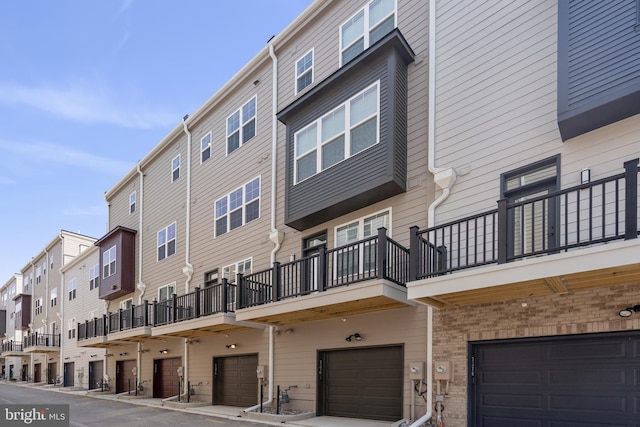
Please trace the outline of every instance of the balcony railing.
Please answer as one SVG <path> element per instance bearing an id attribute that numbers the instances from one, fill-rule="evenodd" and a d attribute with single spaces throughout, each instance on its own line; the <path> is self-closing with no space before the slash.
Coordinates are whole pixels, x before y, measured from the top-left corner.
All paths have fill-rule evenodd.
<path id="1" fill-rule="evenodd" d="M 60 347 L 60 334 L 41 334 L 37 332 L 33 334 L 29 334 L 23 338 L 23 348 L 34 347 Z"/>
<path id="2" fill-rule="evenodd" d="M 349 244 L 329 250 L 324 246 L 320 248 L 319 253 L 283 264 L 276 262 L 271 268 L 247 275 L 238 274 L 238 308 L 245 308 L 310 294 L 373 279 L 384 279 L 405 287 L 409 277 L 409 251 L 386 235 L 386 228 L 380 228 L 377 235 Z"/>
<path id="3" fill-rule="evenodd" d="M 610 177 L 514 203 L 500 200 L 496 209 L 420 231 L 417 227 L 411 227 L 411 278 L 420 279 L 437 276 L 487 264 L 500 264 L 526 258 L 553 254 L 617 240 L 638 238 L 638 158 L 624 163 L 625 172 Z"/>
<path id="4" fill-rule="evenodd" d="M 167 301 L 155 302 L 144 301 L 142 305 L 134 306 L 90 320 L 83 323 L 78 323 L 78 340 L 93 338 L 116 332 L 143 327 L 160 326 L 225 312 L 231 312 L 235 311 L 236 291 L 236 285 L 228 283 L 225 278 L 222 284 L 212 286 L 202 289 L 196 288 L 194 292 L 180 296 L 174 294 Z"/>
<path id="5" fill-rule="evenodd" d="M 9 352 L 22 352 L 23 348 L 22 343 L 13 341 L 11 340 L 12 341 L 7 341 L 2 343 L 2 353 Z"/>

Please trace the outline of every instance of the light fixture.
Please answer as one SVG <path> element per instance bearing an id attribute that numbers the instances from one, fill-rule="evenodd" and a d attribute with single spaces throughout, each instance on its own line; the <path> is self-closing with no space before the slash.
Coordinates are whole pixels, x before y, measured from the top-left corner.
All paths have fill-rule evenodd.
<path id="1" fill-rule="evenodd" d="M 586 168 L 581 170 L 581 184 L 585 184 L 590 183 L 591 177 L 591 172 L 589 168 Z"/>
<path id="2" fill-rule="evenodd" d="M 166 354 L 170 351 L 167 349 L 163 349 L 158 352 L 162 354 Z"/>
<path id="3" fill-rule="evenodd" d="M 236 349 L 237 347 L 237 345 L 235 344 L 229 344 L 225 346 L 228 348 L 226 349 Z"/>
<path id="4" fill-rule="evenodd" d="M 632 307 L 628 307 L 619 311 L 619 316 L 624 318 L 629 317 L 635 312 L 637 313 L 640 312 L 640 305 L 636 305 Z"/>
<path id="5" fill-rule="evenodd" d="M 291 334 L 295 331 L 291 328 L 287 329 L 284 331 L 286 335 L 287 334 Z"/>
<path id="6" fill-rule="evenodd" d="M 97 354 L 94 354 L 90 355 L 90 358 L 94 358 L 97 357 Z"/>
<path id="7" fill-rule="evenodd" d="M 125 356 L 129 353 L 126 352 L 122 352 L 124 353 L 119 353 L 119 356 Z"/>
<path id="8" fill-rule="evenodd" d="M 351 335 L 344 339 L 348 342 L 352 342 L 352 340 L 359 341 L 360 341 L 364 338 L 357 332 Z"/>

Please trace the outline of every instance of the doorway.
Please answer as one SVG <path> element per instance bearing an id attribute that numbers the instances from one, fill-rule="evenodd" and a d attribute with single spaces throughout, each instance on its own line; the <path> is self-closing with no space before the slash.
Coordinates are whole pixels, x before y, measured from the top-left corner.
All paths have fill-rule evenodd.
<path id="1" fill-rule="evenodd" d="M 100 388 L 102 383 L 103 369 L 103 361 L 95 361 L 89 362 L 88 389 L 95 389 Z"/>
<path id="2" fill-rule="evenodd" d="M 181 362 L 181 357 L 176 358 L 158 359 L 154 360 L 153 391 L 153 398 L 166 398 L 179 395 L 180 394 L 181 378 L 179 373 L 182 369 Z"/>
<path id="3" fill-rule="evenodd" d="M 116 362 L 116 393 L 131 392 L 135 391 L 136 386 L 135 381 L 136 359 L 132 360 L 121 360 Z"/>
<path id="4" fill-rule="evenodd" d="M 56 383 L 57 371 L 57 363 L 55 362 L 51 362 L 53 363 L 48 363 L 47 372 L 47 382 L 50 384 L 54 384 Z"/>
<path id="5" fill-rule="evenodd" d="M 33 382 L 36 383 L 40 383 L 41 381 L 41 364 L 39 363 L 35 363 L 37 364 L 34 364 L 33 378 Z"/>

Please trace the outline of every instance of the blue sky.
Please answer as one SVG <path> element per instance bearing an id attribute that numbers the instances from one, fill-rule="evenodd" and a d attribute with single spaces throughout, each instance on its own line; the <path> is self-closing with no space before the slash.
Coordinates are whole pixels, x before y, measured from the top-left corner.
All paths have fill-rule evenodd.
<path id="1" fill-rule="evenodd" d="M 100 238 L 106 231 L 106 206 L 103 195 L 189 113 L 195 111 L 257 53 L 265 46 L 268 39 L 282 30 L 310 4 L 313 0 L 54 0 L 22 0 L 3 2 L 0 12 L 0 209 L 5 238 L 0 255 L 0 286 L 23 267 L 63 229 Z"/>

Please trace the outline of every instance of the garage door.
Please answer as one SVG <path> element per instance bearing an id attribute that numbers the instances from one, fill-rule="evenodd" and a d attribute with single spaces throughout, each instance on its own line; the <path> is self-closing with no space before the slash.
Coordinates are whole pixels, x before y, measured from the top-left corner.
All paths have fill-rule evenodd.
<path id="1" fill-rule="evenodd" d="M 402 402 L 403 350 L 400 346 L 341 350 L 321 352 L 319 356 L 319 388 L 318 415 L 390 421 L 396 421 L 402 419 Z"/>
<path id="2" fill-rule="evenodd" d="M 252 406 L 258 404 L 258 381 L 256 371 L 258 364 L 258 355 L 246 355 L 241 356 L 218 358 L 213 358 L 213 404 L 244 407 Z"/>
<path id="3" fill-rule="evenodd" d="M 154 360 L 154 389 L 153 398 L 166 398 L 176 396 L 180 393 L 180 377 L 178 373 L 178 369 L 182 365 L 180 356 L 176 358 L 158 359 Z"/>
<path id="4" fill-rule="evenodd" d="M 537 427 L 541 426 L 566 427 L 596 427 L 614 426 L 635 427 L 640 425 L 640 333 L 628 334 L 604 334 L 531 341 L 512 341 L 504 343 L 476 344 L 472 346 L 470 397 L 472 401 L 471 425 L 482 427 Z"/>

